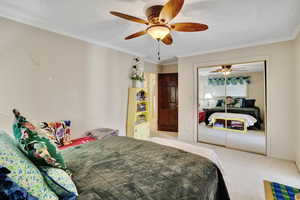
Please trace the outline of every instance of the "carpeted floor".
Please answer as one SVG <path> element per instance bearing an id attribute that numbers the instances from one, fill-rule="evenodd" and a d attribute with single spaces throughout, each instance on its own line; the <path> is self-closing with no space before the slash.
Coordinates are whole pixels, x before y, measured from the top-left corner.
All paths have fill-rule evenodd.
<path id="1" fill-rule="evenodd" d="M 203 123 L 198 126 L 198 137 L 199 141 L 201 141 L 212 144 L 217 144 L 229 147 L 235 149 L 239 149 L 250 152 L 254 152 L 262 154 L 265 154 L 266 150 L 266 136 L 264 132 L 265 131 L 260 131 L 248 130 L 246 134 L 227 131 L 228 130 L 217 130 L 207 126 Z"/>
<path id="2" fill-rule="evenodd" d="M 214 150 L 220 160 L 223 167 L 228 187 L 232 200 L 264 200 L 265 198 L 263 180 L 267 180 L 277 182 L 295 187 L 300 188 L 300 174 L 297 169 L 295 163 L 283 160 L 275 159 L 251 153 L 249 153 L 233 150 L 211 145 L 203 144 L 198 144 L 189 146 L 182 142 L 180 142 L 174 138 L 164 138 L 161 137 L 157 138 L 151 138 L 152 141 L 182 149 L 196 153 L 195 149 L 198 146 L 205 147 Z"/>

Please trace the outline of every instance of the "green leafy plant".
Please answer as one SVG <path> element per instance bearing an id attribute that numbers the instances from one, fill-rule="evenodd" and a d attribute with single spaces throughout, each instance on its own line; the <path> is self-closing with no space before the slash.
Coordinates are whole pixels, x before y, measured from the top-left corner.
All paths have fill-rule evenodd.
<path id="1" fill-rule="evenodd" d="M 144 76 L 144 72 L 140 70 L 139 69 L 137 65 L 138 65 L 139 60 L 137 57 L 135 60 L 136 62 L 137 63 L 132 66 L 131 80 L 139 81 L 143 81 L 145 80 Z"/>

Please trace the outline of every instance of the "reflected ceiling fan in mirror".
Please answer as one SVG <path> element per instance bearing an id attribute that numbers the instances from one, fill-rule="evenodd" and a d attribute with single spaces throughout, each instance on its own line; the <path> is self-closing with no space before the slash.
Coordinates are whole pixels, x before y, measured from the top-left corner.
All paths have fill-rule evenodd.
<path id="1" fill-rule="evenodd" d="M 182 8 L 185 0 L 170 0 L 164 5 L 155 5 L 150 7 L 146 9 L 146 13 L 147 20 L 146 20 L 129 15 L 118 12 L 112 11 L 110 13 L 115 16 L 131 21 L 138 23 L 144 24 L 148 26 L 145 30 L 135 33 L 126 37 L 125 40 L 127 40 L 139 37 L 148 34 L 153 38 L 158 41 L 158 45 L 162 41 L 165 45 L 170 45 L 173 43 L 173 39 L 171 35 L 171 31 L 190 32 L 206 31 L 209 27 L 205 24 L 189 22 L 179 23 L 170 24 L 171 20 L 172 20 L 178 15 Z M 158 48 L 158 58 L 160 61 L 160 53 Z"/>
<path id="2" fill-rule="evenodd" d="M 233 72 L 247 72 L 247 70 L 237 69 L 232 69 L 232 65 L 222 65 L 224 66 L 220 66 L 222 67 L 218 69 L 210 72 L 211 73 L 222 73 L 224 75 L 228 75 Z"/>

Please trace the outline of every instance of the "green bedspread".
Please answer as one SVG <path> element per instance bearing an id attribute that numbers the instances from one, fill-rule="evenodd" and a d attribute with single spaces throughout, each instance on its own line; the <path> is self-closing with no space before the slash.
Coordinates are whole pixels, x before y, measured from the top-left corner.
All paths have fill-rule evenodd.
<path id="1" fill-rule="evenodd" d="M 63 151 L 67 165 L 73 174 L 73 179 L 77 187 L 79 194 L 79 200 L 180 200 L 228 200 L 229 196 L 222 176 L 219 170 L 214 163 L 203 157 L 180 150 L 145 141 L 137 140 L 125 137 L 115 136 L 89 143 Z"/>

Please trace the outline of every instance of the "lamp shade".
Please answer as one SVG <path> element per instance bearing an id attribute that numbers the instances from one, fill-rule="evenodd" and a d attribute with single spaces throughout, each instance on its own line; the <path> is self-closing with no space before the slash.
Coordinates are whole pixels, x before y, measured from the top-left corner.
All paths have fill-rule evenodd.
<path id="1" fill-rule="evenodd" d="M 213 97 L 211 93 L 206 93 L 204 97 L 206 99 L 212 99 Z"/>

